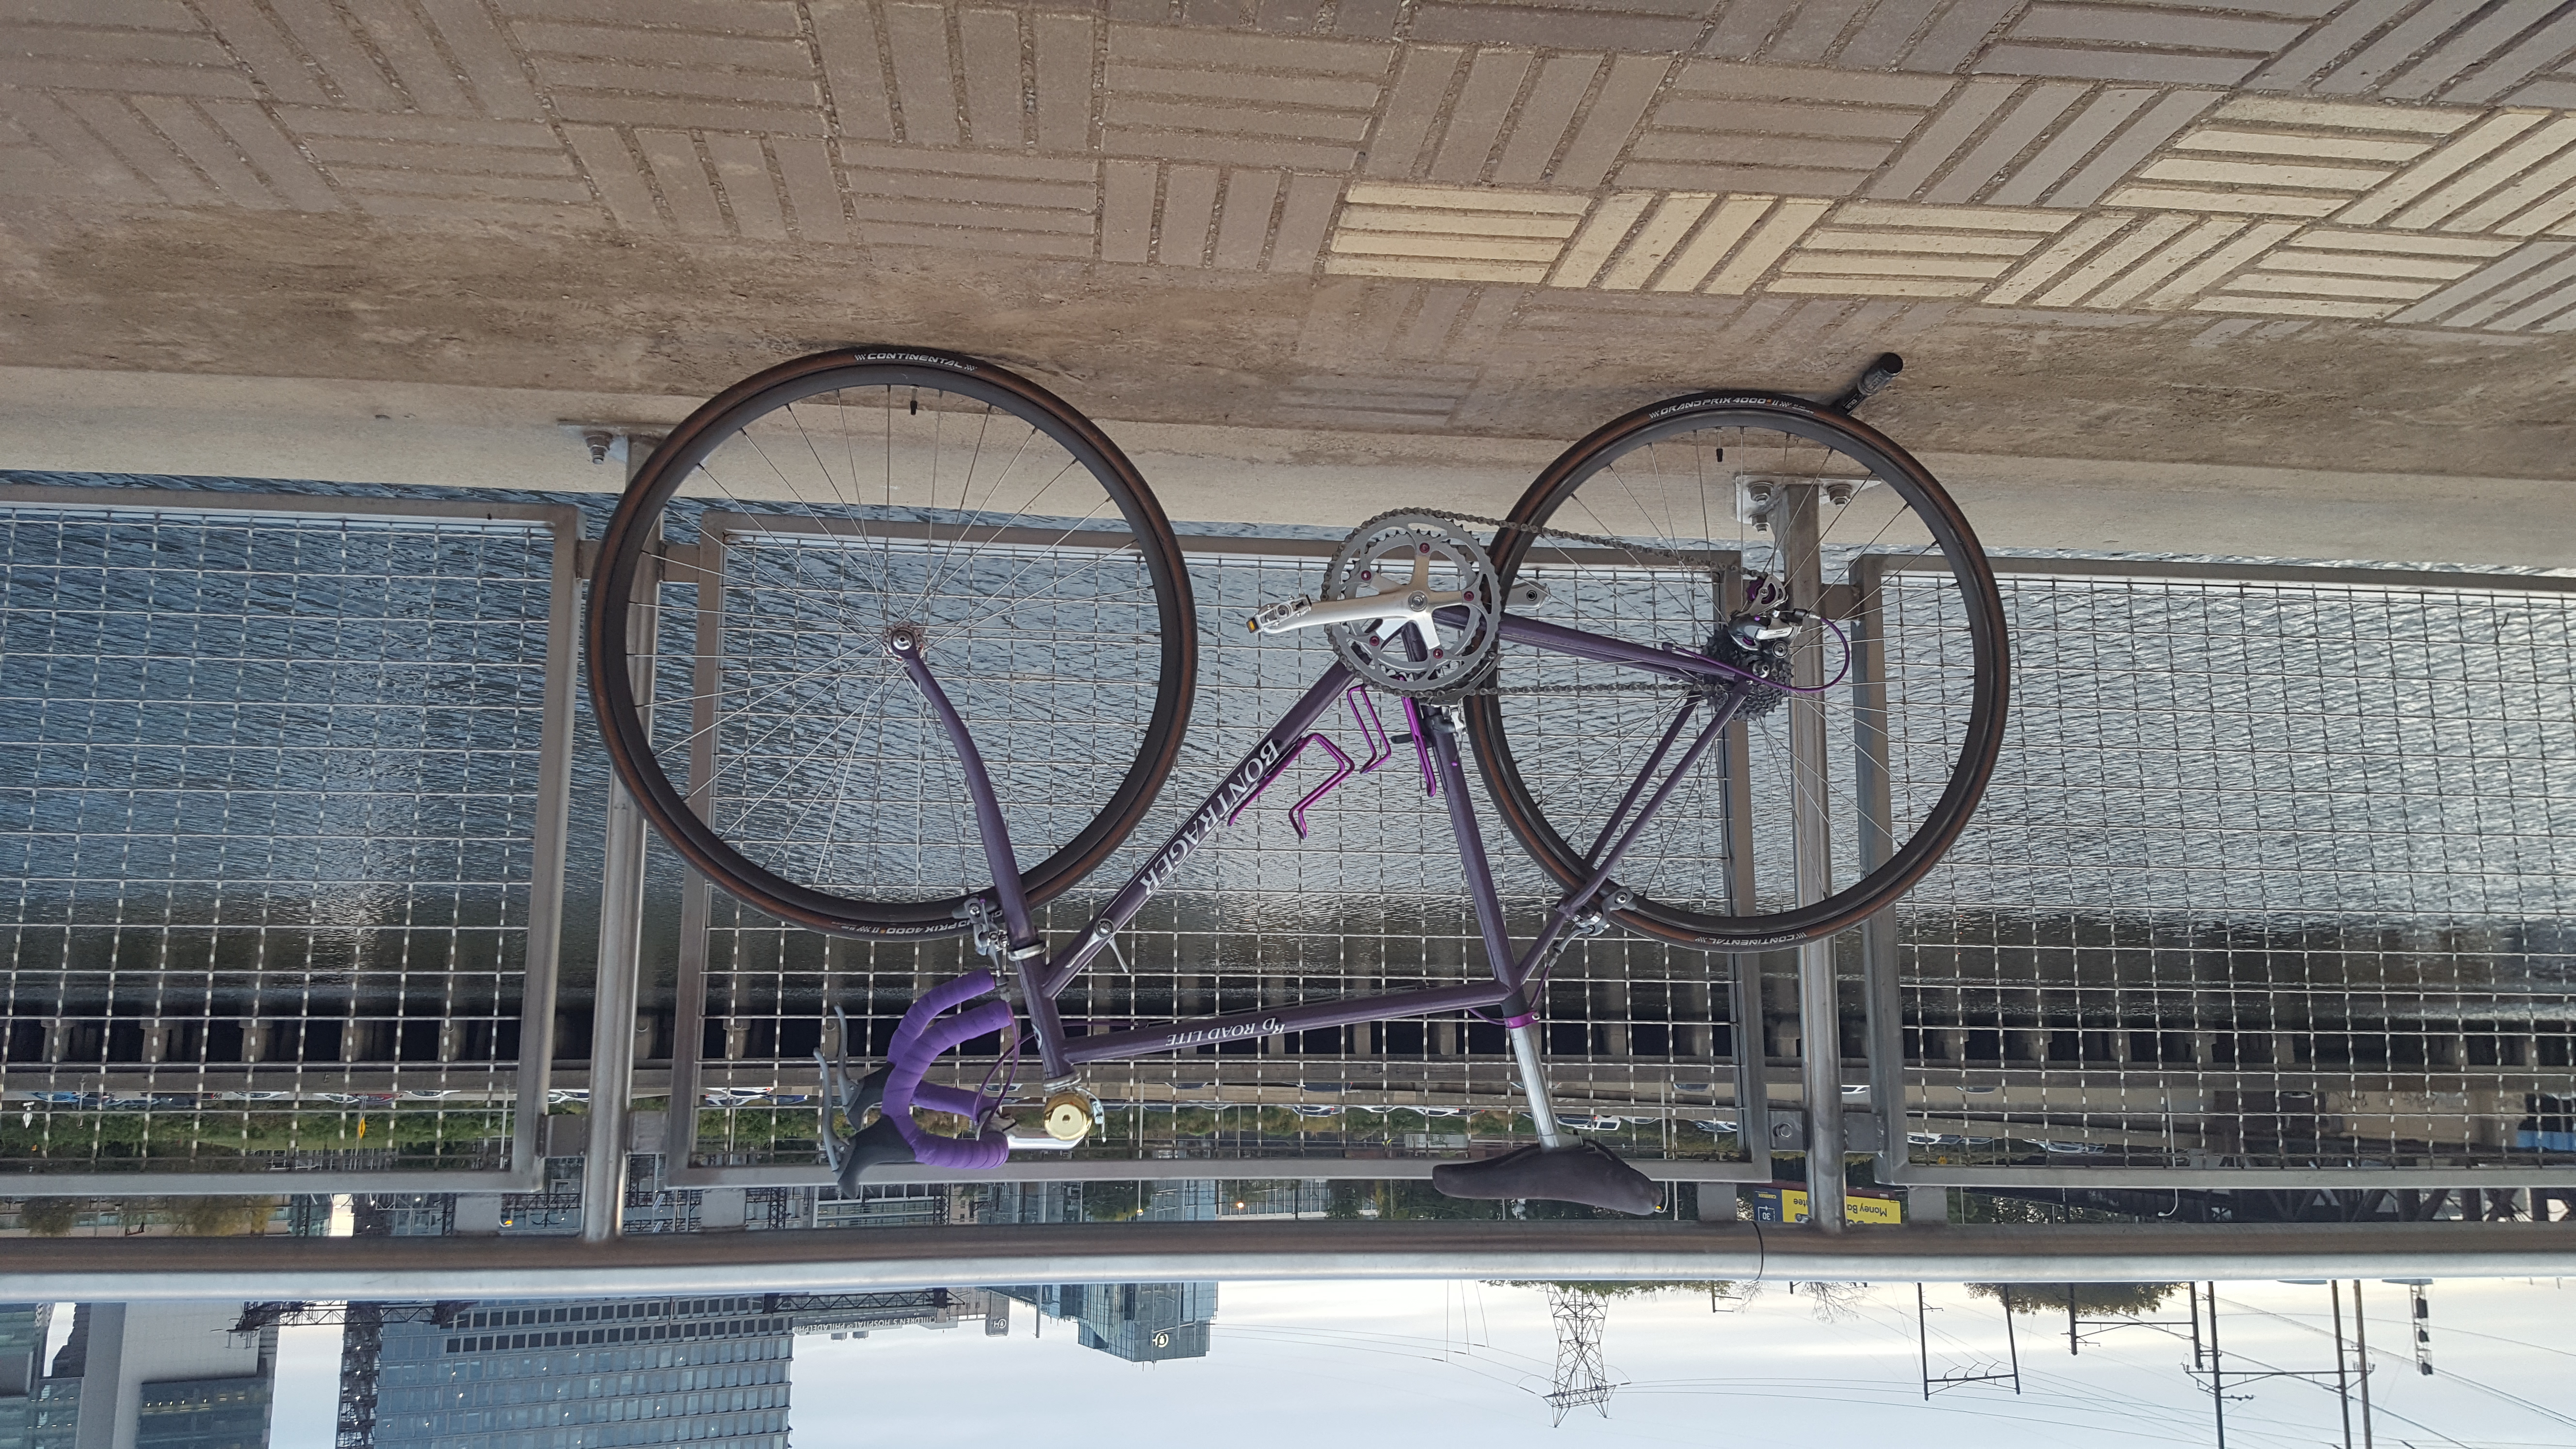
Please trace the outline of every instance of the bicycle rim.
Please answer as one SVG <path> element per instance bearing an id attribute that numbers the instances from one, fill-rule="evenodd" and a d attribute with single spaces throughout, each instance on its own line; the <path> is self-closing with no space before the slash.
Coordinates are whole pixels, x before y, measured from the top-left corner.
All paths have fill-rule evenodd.
<path id="1" fill-rule="evenodd" d="M 919 626 L 926 660 L 971 730 L 992 777 L 1031 904 L 1070 889 L 1131 832 L 1171 769 L 1186 725 L 1197 657 L 1188 583 L 1168 521 L 1130 463 L 1097 427 L 1044 389 L 990 363 L 925 349 L 858 349 L 819 354 L 767 370 L 708 402 L 668 437 L 633 480 L 603 539 L 586 634 L 594 704 L 615 770 L 657 832 L 712 883 L 756 910 L 815 929 L 856 936 L 921 937 L 967 930 L 969 900 L 994 898 L 962 768 L 926 703 L 882 646 L 890 625 Z M 657 654 L 652 696 L 639 698 L 632 678 L 645 653 Z"/>
<path id="2" fill-rule="evenodd" d="M 1849 642 L 1818 625 L 1796 640 L 1791 684 L 1703 753 L 1613 874 L 1619 924 L 1676 944 L 1762 950 L 1826 936 L 1887 907 L 1937 862 L 1972 814 L 2000 751 L 2009 682 L 2001 601 L 1981 547 L 1941 485 L 1900 447 L 1848 417 L 1800 399 L 1753 393 L 1704 393 L 1639 409 L 1577 443 L 1537 478 L 1509 518 L 1618 541 L 1582 545 L 1506 527 L 1493 550 L 1507 596 L 1525 580 L 1546 585 L 1546 600 L 1520 613 L 1617 637 L 1706 652 L 1756 580 L 1794 581 L 1798 607 L 1821 609 Z M 1692 695 L 1638 676 L 1506 643 L 1489 693 L 1468 701 L 1468 728 L 1499 814 L 1544 870 L 1568 887 L 1588 878 L 1612 808 Z M 1678 761 L 1699 726 L 1686 723 L 1666 767 Z M 1707 720 L 1706 696 L 1687 706 Z"/>

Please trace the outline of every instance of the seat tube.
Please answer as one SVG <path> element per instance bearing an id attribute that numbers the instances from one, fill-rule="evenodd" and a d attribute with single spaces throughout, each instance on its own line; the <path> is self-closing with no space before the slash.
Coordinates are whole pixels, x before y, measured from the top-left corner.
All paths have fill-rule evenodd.
<path id="1" fill-rule="evenodd" d="M 1516 990 L 1520 984 L 1514 974 L 1512 952 L 1491 870 L 1466 787 L 1453 719 L 1446 708 L 1434 706 L 1418 711 L 1430 731 L 1433 763 L 1445 801 L 1463 872 L 1492 970 L 1498 982 Z"/>
<path id="2" fill-rule="evenodd" d="M 1543 1075 L 1535 1013 L 1518 979 L 1500 902 L 1467 789 L 1452 718 L 1447 708 L 1427 707 L 1418 711 L 1431 736 L 1431 755 L 1445 800 L 1466 881 L 1494 975 L 1509 990 L 1501 1007 L 1535 1130 L 1543 1146 L 1551 1150 L 1565 1146 Z"/>
<path id="3" fill-rule="evenodd" d="M 1554 1150 L 1565 1145 L 1565 1139 L 1553 1113 L 1552 1100 L 1543 1076 L 1539 1042 L 1536 1036 L 1534 1015 L 1516 990 L 1504 1008 L 1508 1012 L 1518 1008 L 1507 1020 L 1507 1031 L 1522 1078 L 1525 1095 L 1537 1135 L 1545 1149 Z"/>

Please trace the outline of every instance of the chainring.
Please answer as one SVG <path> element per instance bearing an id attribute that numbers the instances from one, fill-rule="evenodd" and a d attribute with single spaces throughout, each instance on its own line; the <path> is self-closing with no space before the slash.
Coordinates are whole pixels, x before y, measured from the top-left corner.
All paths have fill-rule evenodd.
<path id="1" fill-rule="evenodd" d="M 1351 532 L 1328 566 L 1322 596 L 1329 601 L 1382 595 L 1389 600 L 1390 614 L 1366 625 L 1326 625 L 1325 634 L 1343 663 L 1360 680 L 1393 693 L 1442 703 L 1465 695 L 1488 673 L 1496 651 L 1499 587 L 1497 572 L 1485 547 L 1446 517 L 1428 512 L 1398 511 L 1375 516 Z"/>

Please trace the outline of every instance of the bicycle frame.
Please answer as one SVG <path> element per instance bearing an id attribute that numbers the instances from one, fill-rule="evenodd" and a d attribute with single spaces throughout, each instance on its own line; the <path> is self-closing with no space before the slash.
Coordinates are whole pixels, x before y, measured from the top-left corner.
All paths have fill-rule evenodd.
<path id="1" fill-rule="evenodd" d="M 1340 661 L 1330 666 L 1059 956 L 1050 953 L 1032 923 L 997 798 L 970 732 L 932 673 L 916 633 L 889 637 L 888 647 L 939 718 L 960 758 L 998 900 L 1004 946 L 1048 1079 L 1062 1082 L 1083 1064 L 1382 1020 L 1500 1007 L 1520 1063 L 1542 1139 L 1554 1145 L 1556 1135 L 1539 1079 L 1534 1014 L 1524 992 L 1531 974 L 1600 896 L 1621 856 L 1635 843 L 1686 773 L 1731 724 L 1753 682 L 1740 676 L 1708 693 L 1735 671 L 1687 651 L 1632 643 L 1504 613 L 1497 624 L 1502 639 L 1601 665 L 1650 673 L 1694 686 L 1677 717 L 1640 769 L 1590 852 L 1591 877 L 1559 900 L 1528 947 L 1515 955 L 1466 785 L 1455 721 L 1446 707 L 1404 705 L 1427 789 L 1445 802 L 1463 874 L 1492 973 L 1492 980 L 1181 1020 L 1140 1027 L 1068 1034 L 1056 1000 L 1185 864 L 1281 771 L 1316 721 L 1355 682 Z M 1703 707 L 1708 714 L 1661 783 L 1648 787 Z"/>

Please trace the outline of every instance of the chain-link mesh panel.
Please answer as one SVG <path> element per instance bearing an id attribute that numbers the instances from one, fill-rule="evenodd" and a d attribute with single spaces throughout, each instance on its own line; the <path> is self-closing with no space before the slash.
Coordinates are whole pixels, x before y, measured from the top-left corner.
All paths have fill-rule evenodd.
<path id="1" fill-rule="evenodd" d="M 1923 1164 L 2072 1167 L 2430 1168 L 2576 1162 L 2567 1122 L 2576 938 L 2576 596 L 2479 580 L 2375 585 L 2354 570 L 2309 583 L 2273 570 L 2245 579 L 2005 575 L 2016 689 L 2011 730 L 1996 783 L 1965 838 L 1897 912 L 1910 1161 Z M 1890 732 L 1956 730 L 1957 720 L 1901 705 L 1908 673 L 1958 636 L 1919 616 L 1890 632 L 1926 652 L 1889 656 Z M 1891 785 L 1898 798 L 1939 784 L 1907 777 L 1899 749 Z M 1887 593 L 1898 614 L 1924 594 L 1900 580 Z"/>
<path id="2" fill-rule="evenodd" d="M 8 953 L 0 1164 L 36 1174 L 496 1168 L 509 1165 L 534 872 L 554 538 L 544 526 L 466 519 L 5 505 L 0 510 L 0 842 L 12 884 L 0 928 Z"/>

